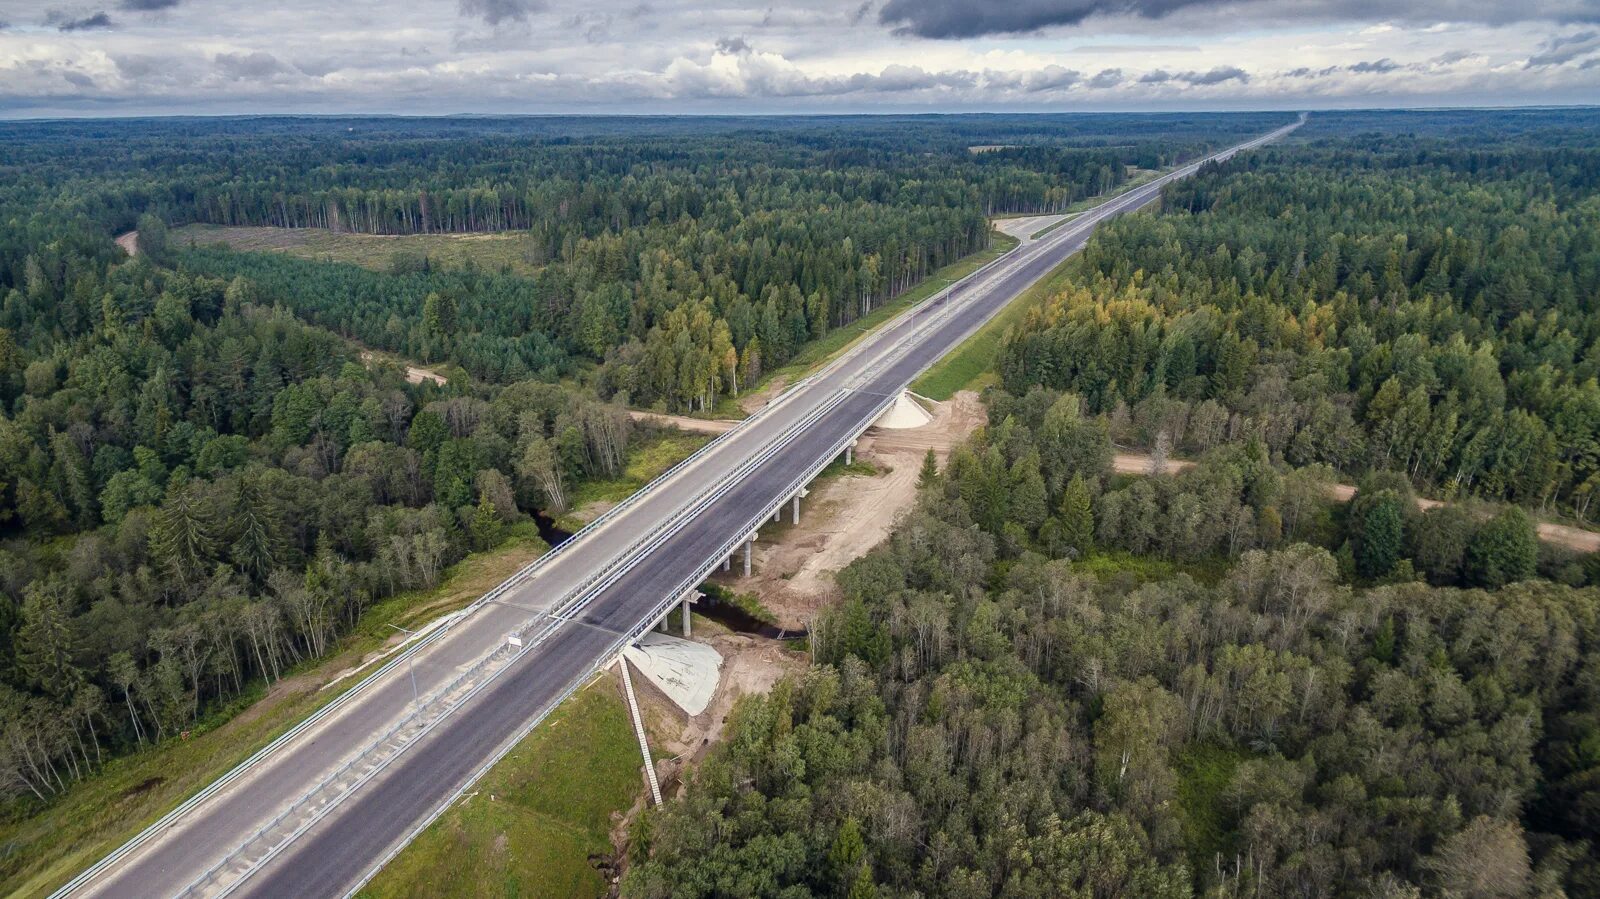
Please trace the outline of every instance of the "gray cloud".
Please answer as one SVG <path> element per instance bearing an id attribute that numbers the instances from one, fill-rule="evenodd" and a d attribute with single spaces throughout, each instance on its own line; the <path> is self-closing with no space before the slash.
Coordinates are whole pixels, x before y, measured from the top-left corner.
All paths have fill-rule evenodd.
<path id="1" fill-rule="evenodd" d="M 1251 78 L 1244 70 L 1232 66 L 1218 66 L 1206 72 L 1186 72 L 1173 77 L 1176 79 L 1196 86 L 1214 85 L 1236 80 L 1242 83 L 1248 82 Z"/>
<path id="2" fill-rule="evenodd" d="M 509 21 L 525 22 L 531 13 L 543 10 L 545 6 L 544 0 L 459 0 L 459 11 L 462 16 L 481 19 L 493 27 Z"/>
<path id="3" fill-rule="evenodd" d="M 1526 64 L 1526 68 L 1536 68 L 1562 64 L 1586 55 L 1600 48 L 1600 31 L 1587 31 L 1569 35 L 1552 37 L 1545 42 L 1540 52 L 1530 57 Z"/>
<path id="4" fill-rule="evenodd" d="M 743 36 L 727 36 L 716 39 L 716 51 L 731 55 L 743 55 L 751 52 L 752 48 Z"/>
<path id="5" fill-rule="evenodd" d="M 249 53 L 219 53 L 213 59 L 218 71 L 230 80 L 243 81 L 260 80 L 287 70 L 285 66 L 272 54 L 261 51 Z"/>
<path id="6" fill-rule="evenodd" d="M 1388 57 L 1374 61 L 1362 61 L 1349 66 L 1348 70 L 1354 73 L 1385 73 L 1401 68 L 1401 66 Z"/>
<path id="7" fill-rule="evenodd" d="M 1173 80 L 1174 76 L 1170 73 L 1161 69 L 1157 69 L 1143 75 L 1139 80 L 1139 83 L 1148 84 L 1158 84 L 1167 82 Z"/>
<path id="8" fill-rule="evenodd" d="M 47 18 L 52 24 L 56 24 L 59 31 L 64 32 L 104 29 L 113 27 L 113 22 L 105 11 L 101 11 L 94 14 L 79 18 L 70 18 L 60 13 L 53 12 Z"/>
<path id="9" fill-rule="evenodd" d="M 1466 22 L 1497 24 L 1521 21 L 1600 22 L 1600 5 L 1591 0 L 1537 0 L 1519 5 L 1491 0 L 1421 0 L 1400 6 L 1379 0 L 1308 0 L 1291 4 L 1274 3 L 1269 0 L 1008 0 L 1004 2 L 977 2 L 973 0 L 888 0 L 879 13 L 879 21 L 901 33 L 925 38 L 954 39 L 996 34 L 1023 34 L 1051 27 L 1079 25 L 1091 17 L 1129 17 L 1157 20 L 1185 10 L 1228 8 L 1270 22 L 1319 22 L 1397 19 L 1415 23 Z"/>
<path id="10" fill-rule="evenodd" d="M 1088 88 L 1097 89 L 1104 89 L 1114 87 L 1123 82 L 1123 71 L 1118 68 L 1107 68 L 1098 73 L 1086 83 Z"/>
<path id="11" fill-rule="evenodd" d="M 122 0 L 120 8 L 127 11 L 144 12 L 158 11 L 172 8 L 178 6 L 181 0 Z"/>

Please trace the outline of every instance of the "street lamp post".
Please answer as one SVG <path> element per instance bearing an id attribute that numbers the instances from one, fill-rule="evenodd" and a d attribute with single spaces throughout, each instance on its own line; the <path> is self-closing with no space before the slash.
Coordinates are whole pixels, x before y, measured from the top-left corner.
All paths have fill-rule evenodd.
<path id="1" fill-rule="evenodd" d="M 413 699 L 414 705 L 420 707 L 420 700 L 415 676 L 414 663 L 414 655 L 408 653 L 407 658 L 411 684 L 413 688 Z M 389 626 L 407 635 L 408 639 L 416 636 L 416 633 L 403 627 L 390 623 Z"/>

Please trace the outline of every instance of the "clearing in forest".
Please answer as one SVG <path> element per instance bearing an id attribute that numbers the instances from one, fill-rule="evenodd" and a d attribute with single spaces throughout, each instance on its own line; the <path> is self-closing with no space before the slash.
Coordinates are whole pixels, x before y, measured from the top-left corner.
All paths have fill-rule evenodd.
<path id="1" fill-rule="evenodd" d="M 335 231 L 319 228 L 290 228 L 193 224 L 171 230 L 169 244 L 174 247 L 223 243 L 238 251 L 274 251 L 309 259 L 349 263 L 380 271 L 394 270 L 398 259 L 401 265 L 415 265 L 424 256 L 435 266 L 460 267 L 470 262 L 485 270 L 497 271 L 507 268 L 519 274 L 532 274 L 539 266 L 533 262 L 531 237 L 525 231 L 443 234 L 379 235 Z"/>

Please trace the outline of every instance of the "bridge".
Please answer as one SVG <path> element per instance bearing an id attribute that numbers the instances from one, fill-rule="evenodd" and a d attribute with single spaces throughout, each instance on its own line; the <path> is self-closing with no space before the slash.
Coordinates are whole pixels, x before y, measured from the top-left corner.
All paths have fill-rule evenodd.
<path id="1" fill-rule="evenodd" d="M 808 483 L 857 439 L 913 379 L 1084 245 L 1100 221 L 1153 203 L 1166 183 L 1283 136 L 1305 120 L 1180 168 L 1093 208 L 1037 240 L 1019 247 L 903 313 L 615 508 L 448 620 L 414 638 L 385 665 L 69 883 L 56 896 L 345 896 L 359 888 L 567 697 L 686 599 L 715 568 L 733 563 L 749 566 L 749 546 L 764 524 L 798 505 Z"/>

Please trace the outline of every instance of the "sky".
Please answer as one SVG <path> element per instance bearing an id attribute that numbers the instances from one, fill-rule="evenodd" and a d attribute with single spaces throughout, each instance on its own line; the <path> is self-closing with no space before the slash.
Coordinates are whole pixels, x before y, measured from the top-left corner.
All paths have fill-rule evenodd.
<path id="1" fill-rule="evenodd" d="M 753 113 L 1301 109 L 1365 107 L 1600 103 L 1600 0 L 867 0 L 772 3 L 748 0 L 0 0 L 0 117 L 290 113 Z"/>

